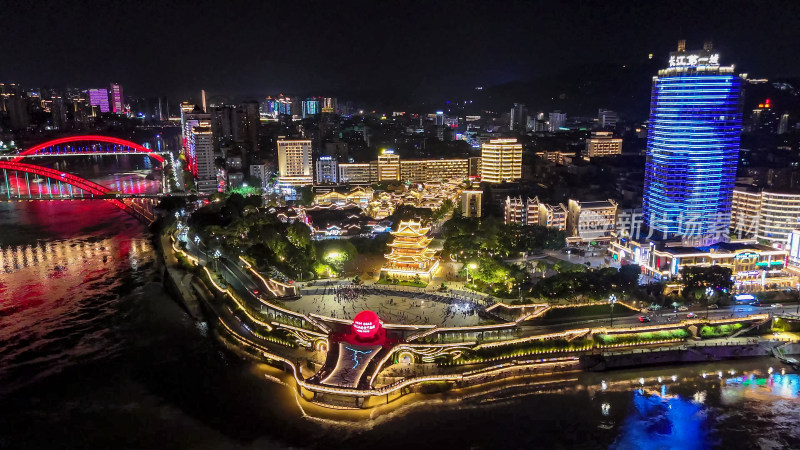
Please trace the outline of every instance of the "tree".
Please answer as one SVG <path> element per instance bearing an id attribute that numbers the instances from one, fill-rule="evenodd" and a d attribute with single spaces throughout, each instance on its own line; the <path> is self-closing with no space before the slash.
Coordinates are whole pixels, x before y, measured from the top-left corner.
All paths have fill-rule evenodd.
<path id="1" fill-rule="evenodd" d="M 619 284 L 624 288 L 628 288 L 638 286 L 639 278 L 641 274 L 641 266 L 633 264 L 628 265 L 622 266 L 619 270 Z"/>

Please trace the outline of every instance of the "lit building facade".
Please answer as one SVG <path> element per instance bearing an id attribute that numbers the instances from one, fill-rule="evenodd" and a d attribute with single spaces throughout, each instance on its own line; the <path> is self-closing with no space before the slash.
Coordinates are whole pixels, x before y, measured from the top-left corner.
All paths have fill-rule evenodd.
<path id="1" fill-rule="evenodd" d="M 736 292 L 750 292 L 776 288 L 795 287 L 797 283 L 797 275 L 783 269 L 788 255 L 787 251 L 759 244 L 724 242 L 702 247 L 672 246 L 663 241 L 655 242 L 642 242 L 624 238 L 613 242 L 610 250 L 616 259 L 625 259 L 641 266 L 644 273 L 657 279 L 670 279 L 678 277 L 682 268 L 694 266 L 707 267 L 714 265 L 731 268 Z"/>
<path id="2" fill-rule="evenodd" d="M 800 194 L 764 191 L 757 191 L 742 187 L 736 187 L 733 192 L 731 223 L 731 228 L 736 237 L 753 237 L 759 240 L 767 241 L 771 245 L 782 247 L 788 240 L 792 231 L 797 228 L 800 217 Z"/>
<path id="3" fill-rule="evenodd" d="M 399 155 L 397 155 L 391 150 L 383 150 L 379 156 L 377 161 L 378 169 L 378 181 L 400 181 L 400 160 Z"/>
<path id="4" fill-rule="evenodd" d="M 618 205 L 612 200 L 603 201 L 581 202 L 576 200 L 570 199 L 568 205 L 567 224 L 568 242 L 608 242 L 613 238 L 616 226 Z"/>
<path id="5" fill-rule="evenodd" d="M 504 216 L 504 224 L 524 224 L 525 210 L 523 201 L 521 197 L 514 197 L 508 196 L 505 201 Z"/>
<path id="6" fill-rule="evenodd" d="M 622 139 L 614 137 L 612 132 L 602 131 L 597 132 L 593 132 L 591 138 L 587 139 L 586 144 L 586 156 L 590 158 L 595 157 L 603 157 L 620 155 L 622 152 Z"/>
<path id="7" fill-rule="evenodd" d="M 373 199 L 374 191 L 371 187 L 357 187 L 345 193 L 334 191 L 332 191 L 315 195 L 314 200 L 314 204 L 324 206 L 331 205 L 344 206 L 350 203 L 354 204 L 363 209 L 367 209 L 369 206 L 369 202 Z"/>
<path id="8" fill-rule="evenodd" d="M 554 228 L 561 230 L 566 230 L 568 212 L 563 204 L 553 205 L 542 203 L 538 203 L 538 225 Z"/>
<path id="9" fill-rule="evenodd" d="M 116 83 L 110 84 L 111 102 L 111 112 L 118 114 L 122 114 L 125 112 L 123 91 L 121 85 Z"/>
<path id="10" fill-rule="evenodd" d="M 320 156 L 316 163 L 316 182 L 319 184 L 326 184 L 330 183 L 334 184 L 338 182 L 338 164 L 335 158 L 331 156 Z"/>
<path id="11" fill-rule="evenodd" d="M 312 151 L 311 140 L 281 140 L 277 142 L 278 154 L 279 185 L 287 187 L 295 187 L 313 184 Z"/>
<path id="12" fill-rule="evenodd" d="M 481 166 L 481 181 L 491 183 L 498 183 L 515 181 L 520 179 L 522 175 L 522 145 L 517 142 L 517 139 L 493 139 L 482 145 Z"/>
<path id="13" fill-rule="evenodd" d="M 195 158 L 197 172 L 196 181 L 198 191 L 207 193 L 217 191 L 218 184 L 217 179 L 212 131 L 209 126 L 196 126 L 191 129 L 189 141 L 189 153 Z"/>
<path id="14" fill-rule="evenodd" d="M 89 89 L 89 99 L 90 105 L 98 107 L 101 113 L 106 113 L 110 112 L 108 89 Z"/>
<path id="15" fill-rule="evenodd" d="M 438 159 L 416 160 L 400 160 L 400 180 L 405 181 L 420 182 L 445 181 L 449 180 L 460 181 L 467 179 L 469 175 L 469 169 L 470 163 L 469 159 L 464 158 L 462 159 Z"/>
<path id="16" fill-rule="evenodd" d="M 461 194 L 461 201 L 462 217 L 482 217 L 482 198 L 483 190 L 464 190 Z"/>
<path id="17" fill-rule="evenodd" d="M 439 266 L 439 262 L 435 255 L 434 250 L 430 249 L 429 245 L 432 240 L 428 235 L 430 227 L 423 227 L 419 221 L 409 220 L 411 221 L 401 221 L 398 225 L 396 230 L 391 232 L 395 239 L 387 245 L 392 249 L 390 253 L 385 255 L 386 261 L 381 270 L 381 275 L 389 278 L 405 280 L 412 280 L 418 276 L 422 282 L 430 282 Z"/>
<path id="18" fill-rule="evenodd" d="M 188 102 L 184 102 L 180 104 L 181 112 L 182 140 L 182 149 L 188 170 L 192 173 L 195 178 L 199 176 L 198 172 L 197 159 L 195 151 L 195 147 L 190 145 L 192 130 L 196 127 L 211 127 L 211 115 L 206 113 L 200 108 Z"/>
<path id="19" fill-rule="evenodd" d="M 742 79 L 733 73 L 733 66 L 720 66 L 718 54 L 711 51 L 711 47 L 708 43 L 702 51 L 686 52 L 682 45 L 677 52 L 670 53 L 670 67 L 660 70 L 653 82 L 648 133 L 643 206 L 644 223 L 662 239 L 682 238 L 686 246 L 705 246 L 726 239 L 730 220 L 732 196 L 739 150 L 742 121 Z"/>
<path id="20" fill-rule="evenodd" d="M 378 178 L 372 178 L 372 165 L 369 163 L 342 163 L 338 165 L 339 177 L 337 182 L 345 184 L 370 184 Z"/>

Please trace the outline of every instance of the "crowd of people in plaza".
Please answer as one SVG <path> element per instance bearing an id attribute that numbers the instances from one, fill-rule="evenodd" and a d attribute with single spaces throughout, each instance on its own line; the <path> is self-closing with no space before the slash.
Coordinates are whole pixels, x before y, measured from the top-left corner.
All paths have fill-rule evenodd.
<path id="1" fill-rule="evenodd" d="M 460 316 L 464 319 L 478 314 L 491 304 L 491 301 L 481 298 L 472 298 L 456 294 L 392 289 L 380 286 L 366 286 L 358 284 L 327 284 L 302 290 L 303 295 L 311 297 L 314 311 L 318 314 L 327 315 L 334 318 L 348 318 L 365 309 L 373 309 L 384 321 L 396 323 L 438 324 Z M 425 302 L 434 302 L 444 305 L 437 317 L 431 307 L 426 311 Z M 386 298 L 381 303 L 368 305 L 367 296 L 378 296 Z"/>

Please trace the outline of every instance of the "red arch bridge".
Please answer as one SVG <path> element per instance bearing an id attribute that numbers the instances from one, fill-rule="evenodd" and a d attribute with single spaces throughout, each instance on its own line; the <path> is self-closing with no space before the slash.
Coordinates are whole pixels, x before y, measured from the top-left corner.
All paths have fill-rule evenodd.
<path id="1" fill-rule="evenodd" d="M 37 145 L 21 152 L 13 157 L 12 161 L 19 162 L 28 157 L 41 156 L 62 156 L 95 155 L 142 154 L 146 154 L 163 165 L 164 159 L 161 155 L 166 152 L 156 152 L 133 142 L 122 139 L 97 135 L 79 135 L 51 140 Z"/>
<path id="2" fill-rule="evenodd" d="M 97 183 L 56 169 L 20 162 L 27 158 L 39 156 L 107 155 L 130 154 L 146 154 L 163 165 L 165 159 L 160 154 L 132 142 L 110 137 L 90 135 L 83 135 L 52 140 L 38 145 L 14 155 L 0 158 L 0 169 L 3 173 L 0 188 L 8 199 L 75 199 L 98 198 L 104 199 L 141 219 L 151 223 L 154 219 L 153 208 L 157 200 L 146 195 L 123 195 Z M 31 187 L 31 179 L 42 186 L 37 185 L 35 191 Z"/>

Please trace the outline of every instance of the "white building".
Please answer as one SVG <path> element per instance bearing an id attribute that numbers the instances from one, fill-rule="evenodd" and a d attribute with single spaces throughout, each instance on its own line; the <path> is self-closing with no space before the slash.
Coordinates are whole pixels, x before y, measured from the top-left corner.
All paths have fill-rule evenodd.
<path id="1" fill-rule="evenodd" d="M 213 145 L 213 137 L 210 127 L 202 126 L 195 126 L 190 129 L 188 146 L 190 154 L 194 155 L 197 167 L 197 190 L 204 193 L 217 191 L 217 169 L 215 165 L 215 155 Z"/>
<path id="2" fill-rule="evenodd" d="M 778 247 L 785 245 L 792 231 L 797 228 L 800 217 L 800 194 L 750 190 L 744 187 L 736 186 L 733 192 L 731 223 L 732 230 L 737 237 L 753 237 Z"/>
<path id="3" fill-rule="evenodd" d="M 312 149 L 311 140 L 280 140 L 277 145 L 278 151 L 278 161 L 279 183 L 281 186 L 292 187 L 296 187 L 309 185 L 313 183 Z"/>

